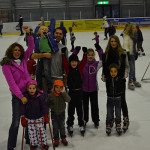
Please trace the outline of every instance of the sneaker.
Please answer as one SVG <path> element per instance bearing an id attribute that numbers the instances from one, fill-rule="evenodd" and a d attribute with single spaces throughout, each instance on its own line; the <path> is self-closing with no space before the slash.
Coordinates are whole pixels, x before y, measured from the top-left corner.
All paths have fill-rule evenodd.
<path id="1" fill-rule="evenodd" d="M 63 144 L 63 145 L 67 146 L 68 145 L 68 141 L 66 139 L 62 139 L 61 141 Z"/>
<path id="2" fill-rule="evenodd" d="M 44 145 L 43 148 L 46 150 L 50 149 L 49 148 L 49 146 L 48 145 Z"/>
<path id="3" fill-rule="evenodd" d="M 54 140 L 53 143 L 54 147 L 58 147 L 60 142 L 58 141 L 60 140 Z"/>
<path id="4" fill-rule="evenodd" d="M 128 89 L 133 90 L 135 89 L 135 86 L 132 81 L 128 83 Z"/>
<path id="5" fill-rule="evenodd" d="M 135 81 L 132 83 L 136 86 L 134 87 L 141 87 L 141 84 L 139 82 Z"/>

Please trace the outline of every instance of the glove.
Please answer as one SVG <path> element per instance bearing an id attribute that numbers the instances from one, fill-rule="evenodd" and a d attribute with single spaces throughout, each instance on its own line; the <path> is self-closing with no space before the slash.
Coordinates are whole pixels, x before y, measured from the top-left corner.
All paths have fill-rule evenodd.
<path id="1" fill-rule="evenodd" d="M 61 49 L 62 53 L 65 53 L 67 49 L 68 48 L 64 47 Z"/>
<path id="2" fill-rule="evenodd" d="M 82 47 L 82 50 L 85 54 L 87 51 L 87 47 Z"/>
<path id="3" fill-rule="evenodd" d="M 50 119 L 48 114 L 45 114 L 44 117 L 44 121 L 46 124 L 50 122 L 49 121 Z"/>
<path id="4" fill-rule="evenodd" d="M 98 44 L 94 44 L 96 49 L 97 50 L 98 50 L 102 49 L 100 45 Z"/>
<path id="5" fill-rule="evenodd" d="M 22 116 L 21 119 L 21 123 L 23 127 L 26 127 L 27 123 L 27 119 L 26 121 L 25 116 Z"/>
<path id="6" fill-rule="evenodd" d="M 79 52 L 81 48 L 80 46 L 76 46 L 75 49 Z"/>

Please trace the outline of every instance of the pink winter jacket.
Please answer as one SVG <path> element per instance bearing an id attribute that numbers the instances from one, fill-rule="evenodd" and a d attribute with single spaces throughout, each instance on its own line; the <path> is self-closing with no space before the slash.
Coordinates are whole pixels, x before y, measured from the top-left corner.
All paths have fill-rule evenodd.
<path id="1" fill-rule="evenodd" d="M 21 94 L 27 90 L 26 85 L 28 81 L 32 80 L 28 72 L 27 67 L 27 61 L 30 56 L 31 55 L 34 48 L 34 41 L 32 36 L 28 36 L 28 47 L 21 62 L 20 67 L 16 62 L 12 61 L 12 65 L 6 65 L 6 64 L 2 66 L 2 70 L 5 77 L 9 86 L 9 88 L 12 94 L 16 95 L 20 100 L 23 96 L 23 94 Z"/>

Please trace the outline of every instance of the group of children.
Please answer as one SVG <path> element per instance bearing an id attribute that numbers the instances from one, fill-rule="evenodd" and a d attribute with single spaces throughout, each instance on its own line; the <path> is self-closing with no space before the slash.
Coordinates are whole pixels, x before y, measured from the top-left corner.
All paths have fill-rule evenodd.
<path id="1" fill-rule="evenodd" d="M 97 128 L 99 125 L 100 118 L 99 117 L 98 96 L 98 92 L 97 75 L 99 69 L 103 66 L 103 74 L 105 75 L 107 98 L 106 134 L 107 132 L 108 136 L 111 132 L 111 129 L 113 125 L 114 119 L 113 115 L 115 110 L 115 115 L 116 130 L 120 136 L 122 132 L 121 125 L 121 100 L 122 88 L 120 88 L 123 84 L 124 80 L 125 68 L 125 61 L 126 57 L 123 55 L 121 58 L 121 63 L 119 67 L 118 64 L 112 63 L 107 68 L 103 55 L 103 51 L 99 44 L 99 37 L 97 33 L 98 32 L 94 32 L 95 38 L 92 40 L 96 40 L 95 46 L 95 51 L 90 48 L 82 47 L 83 57 L 81 61 L 79 60 L 78 55 L 80 51 L 81 47 L 77 45 L 74 49 L 74 45 L 75 37 L 71 27 L 69 29 L 72 42 L 72 47 L 71 51 L 73 52 L 68 59 L 66 55 L 67 48 L 65 47 L 61 48 L 63 67 L 65 71 L 67 78 L 67 87 L 70 92 L 66 92 L 66 86 L 61 79 L 57 80 L 52 85 L 51 76 L 51 72 L 50 68 L 51 60 L 51 56 L 49 59 L 45 58 L 40 59 L 41 74 L 44 73 L 46 80 L 48 91 L 43 92 L 41 87 L 39 86 L 41 82 L 41 78 L 36 78 L 37 81 L 33 80 L 35 79 L 36 62 L 30 58 L 28 62 L 28 71 L 31 76 L 32 80 L 27 83 L 27 92 L 23 94 L 29 101 L 25 104 L 22 103 L 21 108 L 21 122 L 23 127 L 27 127 L 30 143 L 30 149 L 33 150 L 38 146 L 36 145 L 42 145 L 44 149 L 48 150 L 47 138 L 46 131 L 44 125 L 45 124 L 49 123 L 50 118 L 49 115 L 49 108 L 51 111 L 51 117 L 53 128 L 53 144 L 56 148 L 59 145 L 61 137 L 61 141 L 65 146 L 68 145 L 68 141 L 66 140 L 65 123 L 65 116 L 66 102 L 69 102 L 68 107 L 68 116 L 66 121 L 68 133 L 72 136 L 74 131 L 73 127 L 75 118 L 74 115 L 76 109 L 78 120 L 79 130 L 82 136 L 84 135 L 86 126 L 89 120 L 89 100 L 91 104 L 91 114 L 94 125 Z M 50 53 L 50 55 L 52 51 L 58 51 L 58 47 L 53 42 L 54 38 L 52 36 L 54 35 L 48 33 L 48 28 L 44 26 L 40 26 L 38 31 L 38 35 L 40 35 L 40 39 L 38 36 L 34 39 L 35 45 L 35 51 L 39 51 L 41 53 Z M 95 61 L 95 52 L 96 51 L 99 57 L 99 61 Z M 31 69 L 31 66 L 34 66 L 34 69 Z M 113 29 L 110 29 L 110 33 Z M 30 30 L 30 36 L 32 34 Z"/>

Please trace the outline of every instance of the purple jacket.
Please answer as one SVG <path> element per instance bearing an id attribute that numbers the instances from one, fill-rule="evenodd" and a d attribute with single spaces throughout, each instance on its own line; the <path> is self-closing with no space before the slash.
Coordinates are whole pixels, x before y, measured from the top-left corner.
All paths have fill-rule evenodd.
<path id="1" fill-rule="evenodd" d="M 24 93 L 25 97 L 27 97 L 28 101 L 26 104 L 21 104 L 21 111 L 20 109 L 21 115 L 25 115 L 26 118 L 31 119 L 37 119 L 44 116 L 45 114 L 49 114 L 48 107 L 47 108 L 45 97 L 46 99 L 46 95 L 47 94 L 43 93 L 43 91 L 40 91 L 37 95 L 36 97 L 33 97 L 28 94 L 28 92 Z"/>
<path id="2" fill-rule="evenodd" d="M 98 70 L 102 67 L 102 58 L 103 50 L 101 49 L 102 50 L 97 50 L 100 60 L 98 61 L 95 60 L 95 59 L 92 61 L 87 61 L 85 66 L 82 72 L 82 90 L 85 92 L 93 92 L 98 90 L 97 78 L 97 74 Z M 75 51 L 74 49 L 73 54 L 77 54 L 78 53 L 76 49 Z"/>
<path id="3" fill-rule="evenodd" d="M 16 95 L 20 100 L 23 96 L 23 94 L 22 93 L 26 91 L 26 85 L 28 81 L 32 80 L 28 72 L 27 67 L 27 61 L 30 56 L 31 55 L 34 48 L 34 42 L 33 37 L 29 36 L 28 37 L 28 47 L 25 53 L 21 63 L 20 66 L 15 62 L 13 60 L 9 60 L 12 61 L 12 65 L 3 65 L 2 68 L 3 73 L 6 79 L 9 86 L 9 88 L 12 94 Z"/>
<path id="4" fill-rule="evenodd" d="M 95 40 L 97 44 L 98 42 L 99 44 L 99 35 L 96 36 L 96 37 L 91 40 Z"/>

